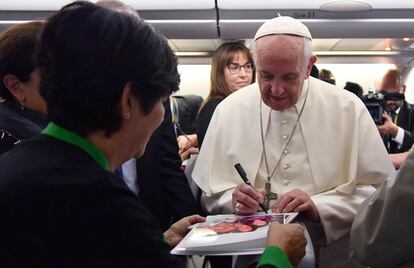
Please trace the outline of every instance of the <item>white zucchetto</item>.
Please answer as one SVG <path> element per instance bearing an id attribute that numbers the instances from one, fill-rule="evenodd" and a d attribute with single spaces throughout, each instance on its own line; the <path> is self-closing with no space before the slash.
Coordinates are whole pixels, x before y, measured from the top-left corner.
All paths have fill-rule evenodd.
<path id="1" fill-rule="evenodd" d="M 301 36 L 306 37 L 312 40 L 311 34 L 308 28 L 304 24 L 297 20 L 291 17 L 285 16 L 279 16 L 268 21 L 263 24 L 258 30 L 254 38 L 255 41 L 263 36 L 279 34 L 284 34 Z"/>

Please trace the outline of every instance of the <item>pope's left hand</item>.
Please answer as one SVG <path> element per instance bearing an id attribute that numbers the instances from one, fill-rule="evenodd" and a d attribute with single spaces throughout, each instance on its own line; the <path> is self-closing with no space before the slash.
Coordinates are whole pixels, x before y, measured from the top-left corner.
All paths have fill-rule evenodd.
<path id="1" fill-rule="evenodd" d="M 183 161 L 189 158 L 193 154 L 197 154 L 199 153 L 199 149 L 195 147 L 190 147 L 190 148 L 183 150 L 180 149 L 179 151 L 179 155 L 181 159 L 181 161 Z"/>
<path id="2" fill-rule="evenodd" d="M 283 194 L 275 203 L 271 208 L 273 212 L 279 213 L 284 212 L 282 213 L 293 212 L 300 212 L 304 215 L 307 220 L 314 222 L 319 222 L 320 220 L 319 214 L 317 209 L 314 203 L 308 194 L 299 189 L 295 189 L 290 191 Z"/>
<path id="3" fill-rule="evenodd" d="M 171 247 L 175 247 L 185 236 L 190 230 L 187 228 L 194 224 L 202 222 L 205 222 L 205 218 L 199 215 L 192 215 L 183 218 L 172 225 L 169 229 L 164 232 L 164 237 L 167 242 Z"/>

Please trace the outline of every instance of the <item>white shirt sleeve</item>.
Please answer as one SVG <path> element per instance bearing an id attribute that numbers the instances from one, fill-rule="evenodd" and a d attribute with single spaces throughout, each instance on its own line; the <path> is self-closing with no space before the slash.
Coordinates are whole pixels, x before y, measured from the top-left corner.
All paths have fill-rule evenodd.
<path id="1" fill-rule="evenodd" d="M 133 158 L 125 162 L 122 166 L 123 174 L 123 178 L 130 190 L 136 194 L 138 194 L 139 191 L 137 183 L 137 171 L 136 160 L 137 159 Z"/>
<path id="2" fill-rule="evenodd" d="M 398 131 L 396 137 L 394 138 L 392 138 L 392 140 L 398 143 L 398 148 L 400 148 L 403 143 L 403 141 L 405 133 L 404 129 L 403 129 L 400 127 L 398 127 Z"/>
<path id="3" fill-rule="evenodd" d="M 201 205 L 204 210 L 208 212 L 208 214 L 222 214 L 235 213 L 233 212 L 232 201 L 232 194 L 235 188 L 232 188 L 227 190 L 223 192 L 212 195 L 208 195 L 204 192 L 202 193 L 201 200 Z"/>

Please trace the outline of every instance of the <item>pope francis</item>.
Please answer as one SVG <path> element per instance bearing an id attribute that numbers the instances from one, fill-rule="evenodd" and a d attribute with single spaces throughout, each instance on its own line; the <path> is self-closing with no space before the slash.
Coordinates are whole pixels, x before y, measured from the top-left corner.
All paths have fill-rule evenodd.
<path id="1" fill-rule="evenodd" d="M 230 95 L 216 109 L 210 124 L 192 176 L 202 191 L 201 204 L 208 213 L 232 213 L 247 214 L 256 212 L 260 204 L 277 212 L 301 212 L 315 234 L 313 239 L 327 243 L 329 249 L 337 246 L 341 250 L 334 249 L 335 254 L 326 254 L 321 250 L 320 267 L 328 267 L 324 255 L 335 259 L 337 265 L 329 267 L 341 267 L 340 260 L 348 257 L 350 227 L 358 207 L 394 170 L 373 120 L 362 102 L 353 94 L 322 81 L 309 77 L 310 71 L 317 58 L 312 54 L 311 35 L 307 27 L 293 18 L 281 16 L 265 22 L 255 35 L 255 47 L 253 53 L 257 71 L 257 82 Z M 234 167 L 237 162 L 242 165 L 256 191 L 244 184 Z"/>

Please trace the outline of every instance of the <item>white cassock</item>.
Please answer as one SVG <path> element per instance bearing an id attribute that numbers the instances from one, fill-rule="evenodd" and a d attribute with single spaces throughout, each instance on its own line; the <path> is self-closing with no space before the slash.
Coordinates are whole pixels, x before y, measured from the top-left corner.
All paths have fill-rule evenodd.
<path id="1" fill-rule="evenodd" d="M 271 173 L 280 157 L 295 124 L 305 99 L 306 93 L 309 90 L 303 112 L 292 138 L 285 151 L 279 166 L 271 180 L 271 190 L 279 195 L 296 188 L 301 189 L 310 195 L 318 210 L 323 228 L 325 239 L 328 244 L 348 235 L 358 207 L 394 170 L 377 129 L 369 113 L 358 97 L 347 91 L 311 77 L 304 82 L 300 98 L 295 106 L 283 111 L 273 111 L 262 102 L 262 118 L 269 169 Z M 193 179 L 202 190 L 202 205 L 210 214 L 223 213 L 233 213 L 231 193 L 242 180 L 233 166 L 239 162 L 244 168 L 254 187 L 264 187 L 267 175 L 263 153 L 260 123 L 260 108 L 261 98 L 258 84 L 253 84 L 235 92 L 222 101 L 215 111 L 208 129 L 192 175 Z"/>

